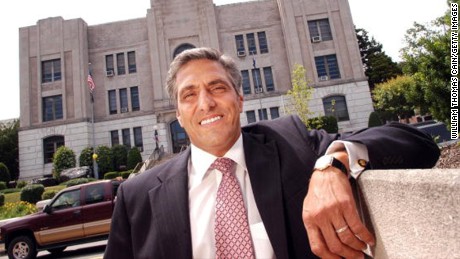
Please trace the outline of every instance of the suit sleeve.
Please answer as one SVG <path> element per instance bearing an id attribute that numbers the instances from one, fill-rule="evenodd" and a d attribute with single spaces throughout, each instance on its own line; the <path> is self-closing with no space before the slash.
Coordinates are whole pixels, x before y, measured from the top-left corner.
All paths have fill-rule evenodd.
<path id="1" fill-rule="evenodd" d="M 369 155 L 369 164 L 368 168 L 373 169 L 395 169 L 418 168 L 430 168 L 434 166 L 439 158 L 440 152 L 439 148 L 430 136 L 424 133 L 412 126 L 399 123 L 391 123 L 383 126 L 370 128 L 360 131 L 349 136 L 343 137 L 344 140 L 360 143 L 364 144 L 367 148 Z"/>
<path id="2" fill-rule="evenodd" d="M 132 240 L 129 219 L 126 209 L 125 204 L 123 183 L 117 192 L 117 196 L 114 211 L 112 217 L 111 227 L 108 241 L 104 256 L 105 259 L 118 258 L 123 258 L 125 259 L 134 258 L 131 240 Z"/>

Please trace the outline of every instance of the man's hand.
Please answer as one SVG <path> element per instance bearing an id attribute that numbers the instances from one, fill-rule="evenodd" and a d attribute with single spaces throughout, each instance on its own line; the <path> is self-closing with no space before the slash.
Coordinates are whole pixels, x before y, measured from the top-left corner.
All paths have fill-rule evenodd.
<path id="1" fill-rule="evenodd" d="M 370 245 L 374 245 L 375 241 L 372 235 L 360 220 L 356 207 L 348 177 L 335 167 L 330 167 L 322 171 L 318 170 L 314 171 L 311 178 L 307 195 L 304 200 L 302 217 L 307 231 L 311 249 L 313 253 L 322 258 L 364 258 L 362 250 L 366 248 L 366 243 Z M 331 154 L 348 166 L 347 156 L 345 152 Z"/>

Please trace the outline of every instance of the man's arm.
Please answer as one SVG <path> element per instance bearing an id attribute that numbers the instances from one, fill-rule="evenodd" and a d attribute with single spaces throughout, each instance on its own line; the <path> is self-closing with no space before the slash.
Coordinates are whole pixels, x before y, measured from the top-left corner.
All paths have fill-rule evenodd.
<path id="1" fill-rule="evenodd" d="M 303 219 L 308 235 L 311 249 L 317 256 L 331 258 L 364 258 L 362 250 L 366 248 L 366 244 L 374 245 L 375 239 L 369 231 L 361 221 L 357 211 L 348 177 L 339 170 L 329 166 L 326 170 L 314 171 L 311 177 L 308 192 L 303 205 Z M 439 149 L 429 136 L 409 126 L 398 124 L 392 124 L 386 126 L 364 131 L 344 140 L 364 144 L 369 151 L 370 162 L 371 168 L 428 168 L 434 166 L 439 156 Z M 348 167 L 350 163 L 346 151 L 338 151 L 331 154 Z"/>

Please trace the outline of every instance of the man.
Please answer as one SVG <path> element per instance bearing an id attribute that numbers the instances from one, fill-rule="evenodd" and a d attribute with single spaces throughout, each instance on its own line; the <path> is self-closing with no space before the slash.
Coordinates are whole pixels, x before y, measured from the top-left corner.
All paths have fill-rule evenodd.
<path id="1" fill-rule="evenodd" d="M 439 149 L 431 138 L 411 127 L 399 124 L 392 124 L 362 131 L 348 136 L 334 135 L 315 130 L 309 131 L 296 116 L 287 116 L 276 120 L 257 123 L 241 128 L 239 115 L 242 111 L 241 75 L 233 60 L 213 49 L 198 48 L 185 51 L 176 57 L 170 67 L 167 82 L 167 89 L 177 105 L 176 117 L 191 139 L 191 147 L 174 158 L 122 184 L 119 189 L 105 258 L 314 258 L 318 256 L 328 258 L 363 258 L 362 250 L 375 242 L 371 234 L 359 219 L 351 191 L 348 174 L 356 177 L 365 168 L 431 168 L 438 159 Z M 235 231 L 248 236 L 234 238 L 240 247 L 248 248 L 248 254 L 221 254 L 222 246 L 229 246 L 221 238 L 229 233 L 222 233 L 221 201 L 228 198 L 222 195 L 221 186 L 230 181 L 228 177 L 237 179 L 233 187 L 241 189 L 233 194 L 242 195 L 243 211 L 240 215 L 241 226 L 249 229 Z M 222 160 L 229 161 L 229 175 L 226 168 L 213 166 Z"/>

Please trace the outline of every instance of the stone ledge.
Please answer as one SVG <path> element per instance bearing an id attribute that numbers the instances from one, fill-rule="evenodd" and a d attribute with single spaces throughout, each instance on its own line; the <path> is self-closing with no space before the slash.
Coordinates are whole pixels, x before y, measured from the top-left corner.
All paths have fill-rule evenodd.
<path id="1" fill-rule="evenodd" d="M 357 181 L 359 194 L 358 203 L 365 222 L 376 237 L 376 245 L 373 249 L 374 258 L 460 258 L 460 169 L 418 169 L 416 170 L 372 170 L 364 172 Z"/>

